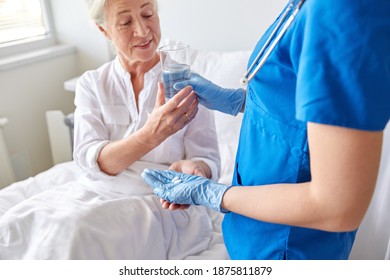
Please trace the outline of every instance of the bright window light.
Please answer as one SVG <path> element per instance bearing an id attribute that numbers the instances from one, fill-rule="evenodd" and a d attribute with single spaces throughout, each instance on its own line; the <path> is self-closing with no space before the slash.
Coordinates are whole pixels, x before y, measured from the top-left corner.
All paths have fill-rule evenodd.
<path id="1" fill-rule="evenodd" d="M 0 0 L 0 47 L 3 45 L 17 44 L 23 42 L 37 40 L 48 36 L 50 32 L 45 13 L 44 1 L 38 0 Z"/>

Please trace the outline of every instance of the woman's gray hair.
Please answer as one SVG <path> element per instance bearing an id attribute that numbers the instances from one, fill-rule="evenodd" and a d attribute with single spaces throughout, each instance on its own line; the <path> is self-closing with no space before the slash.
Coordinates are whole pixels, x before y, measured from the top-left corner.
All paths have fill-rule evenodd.
<path id="1" fill-rule="evenodd" d="M 104 13 L 104 9 L 106 4 L 108 1 L 109 0 L 86 0 L 87 6 L 88 6 L 89 16 L 93 23 L 100 25 L 103 25 L 105 21 Z M 154 0 L 156 7 L 157 9 L 157 0 Z"/>
<path id="2" fill-rule="evenodd" d="M 108 0 L 86 0 L 87 6 L 88 6 L 89 16 L 91 20 L 95 23 L 99 25 L 103 25 L 105 21 L 104 14 L 104 8 Z"/>

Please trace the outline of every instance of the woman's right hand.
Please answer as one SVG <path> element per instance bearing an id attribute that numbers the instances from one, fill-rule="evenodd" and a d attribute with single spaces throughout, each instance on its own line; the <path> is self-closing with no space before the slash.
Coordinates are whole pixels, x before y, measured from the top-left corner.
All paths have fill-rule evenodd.
<path id="1" fill-rule="evenodd" d="M 197 98 L 191 87 L 187 87 L 180 91 L 172 98 L 167 102 L 165 102 L 165 95 L 162 83 L 159 84 L 155 106 L 144 126 L 136 132 L 120 140 L 107 143 L 101 150 L 98 157 L 98 163 L 100 170 L 112 176 L 117 175 L 133 163 L 162 143 L 165 139 L 179 131 L 195 117 L 198 109 L 198 103 Z"/>
<path id="2" fill-rule="evenodd" d="M 143 139 L 148 139 L 148 141 L 154 141 L 153 145 L 157 146 L 167 138 L 183 128 L 192 120 L 194 119 L 198 109 L 198 102 L 197 97 L 191 86 L 186 87 L 179 91 L 176 95 L 166 102 L 165 99 L 165 93 L 163 83 L 159 81 L 155 106 L 146 123 L 143 129 L 144 133 L 149 134 Z"/>

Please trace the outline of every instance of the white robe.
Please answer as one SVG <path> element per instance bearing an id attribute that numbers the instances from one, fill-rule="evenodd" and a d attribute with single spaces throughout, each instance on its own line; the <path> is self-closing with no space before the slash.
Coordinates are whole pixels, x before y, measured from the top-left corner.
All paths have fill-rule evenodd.
<path id="1" fill-rule="evenodd" d="M 129 73 L 124 70 L 120 63 L 118 57 L 116 59 L 104 65 L 97 70 L 85 73 L 80 79 L 77 85 L 75 102 L 76 106 L 74 140 L 75 144 L 74 159 L 92 178 L 99 178 L 106 177 L 105 173 L 100 172 L 96 159 L 101 149 L 107 142 L 121 139 L 140 129 L 145 123 L 155 104 L 157 89 L 157 83 L 162 80 L 161 75 L 161 67 L 160 62 L 144 76 L 144 88 L 139 95 L 138 104 L 139 108 L 138 112 Z M 160 145 L 142 158 L 141 161 L 163 164 L 170 164 L 183 158 L 198 160 L 202 160 L 208 164 L 212 172 L 213 180 L 218 179 L 220 169 L 219 154 L 213 113 L 200 105 L 197 115 L 185 128 L 168 138 Z"/>

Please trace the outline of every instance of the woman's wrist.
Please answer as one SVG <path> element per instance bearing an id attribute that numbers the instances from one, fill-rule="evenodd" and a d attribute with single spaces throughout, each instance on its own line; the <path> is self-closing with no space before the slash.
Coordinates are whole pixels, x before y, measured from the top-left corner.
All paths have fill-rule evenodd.
<path id="1" fill-rule="evenodd" d="M 209 179 L 212 177 L 210 176 L 212 176 L 210 167 L 205 162 L 201 161 L 195 161 L 200 168 L 201 168 L 203 172 L 205 177 Z"/>

